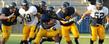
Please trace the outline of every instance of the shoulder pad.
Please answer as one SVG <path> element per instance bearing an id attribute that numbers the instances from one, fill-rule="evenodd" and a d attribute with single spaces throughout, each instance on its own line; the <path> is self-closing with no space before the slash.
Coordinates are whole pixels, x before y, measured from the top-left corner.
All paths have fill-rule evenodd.
<path id="1" fill-rule="evenodd" d="M 68 10 L 67 16 L 68 14 L 69 16 L 75 13 L 75 8 L 73 7 L 69 7 L 65 8 Z"/>
<path id="2" fill-rule="evenodd" d="M 6 14 L 8 14 L 9 10 L 9 8 L 4 7 L 3 9 L 2 7 L 1 13 Z"/>

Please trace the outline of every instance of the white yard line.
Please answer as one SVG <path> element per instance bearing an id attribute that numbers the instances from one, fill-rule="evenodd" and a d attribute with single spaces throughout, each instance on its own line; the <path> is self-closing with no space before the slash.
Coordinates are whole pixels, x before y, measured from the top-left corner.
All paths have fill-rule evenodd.
<path id="1" fill-rule="evenodd" d="M 84 35 L 80 36 L 80 38 L 91 38 L 91 36 L 84 36 L 86 35 L 82 36 Z M 18 37 L 23 35 L 17 34 L 13 34 L 10 36 L 18 36 Z M 109 38 L 109 36 L 107 34 L 105 38 Z M 75 36 L 71 36 L 69 37 L 73 37 Z M 1 34 L 0 36 L 2 36 Z"/>

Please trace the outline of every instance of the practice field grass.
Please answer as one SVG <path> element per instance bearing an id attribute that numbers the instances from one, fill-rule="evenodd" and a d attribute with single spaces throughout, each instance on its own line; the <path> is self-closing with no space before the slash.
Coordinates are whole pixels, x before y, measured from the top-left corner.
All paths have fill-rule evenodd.
<path id="1" fill-rule="evenodd" d="M 19 43 L 21 39 L 21 35 L 16 34 L 12 34 L 12 35 L 6 44 L 19 44 Z M 90 42 L 90 35 L 88 34 L 82 34 L 81 33 L 80 37 L 79 41 L 80 39 L 80 44 L 89 44 Z M 106 35 L 106 37 L 104 43 L 105 44 L 109 44 L 109 35 Z M 42 44 L 56 44 L 53 42 L 45 42 Z M 66 44 L 65 39 L 64 41 L 64 37 L 61 42 L 61 44 Z M 74 44 L 75 44 L 73 40 L 74 40 L 72 36 L 71 37 Z M 99 43 L 97 42 L 96 40 L 95 44 Z M 1 36 L 0 35 L 0 37 L 1 37 Z"/>

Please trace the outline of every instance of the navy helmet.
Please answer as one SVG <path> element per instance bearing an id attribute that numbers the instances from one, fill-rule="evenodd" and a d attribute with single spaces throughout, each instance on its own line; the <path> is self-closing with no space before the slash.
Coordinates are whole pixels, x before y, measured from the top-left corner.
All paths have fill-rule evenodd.
<path id="1" fill-rule="evenodd" d="M 96 0 L 96 4 L 103 4 L 104 3 L 103 0 Z"/>
<path id="2" fill-rule="evenodd" d="M 46 2 L 44 1 L 42 1 L 38 4 L 41 6 L 46 6 Z"/>
<path id="3" fill-rule="evenodd" d="M 70 4 L 69 2 L 64 2 L 63 5 L 63 7 L 67 7 L 71 5 Z"/>
<path id="4" fill-rule="evenodd" d="M 28 6 L 28 1 L 27 0 L 23 0 L 21 3 L 22 6 Z"/>
<path id="5" fill-rule="evenodd" d="M 11 2 L 13 3 L 9 4 L 9 8 L 16 8 L 16 3 L 15 2 Z"/>
<path id="6" fill-rule="evenodd" d="M 48 10 L 53 11 L 54 9 L 53 5 L 52 7 L 51 5 L 48 9 Z"/>

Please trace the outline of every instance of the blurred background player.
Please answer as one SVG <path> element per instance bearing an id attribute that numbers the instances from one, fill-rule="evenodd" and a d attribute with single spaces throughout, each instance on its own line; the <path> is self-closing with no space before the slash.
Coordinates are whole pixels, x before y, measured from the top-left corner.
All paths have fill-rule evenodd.
<path id="1" fill-rule="evenodd" d="M 106 16 L 107 18 L 108 12 L 108 8 L 104 6 L 103 5 L 103 0 L 97 0 L 96 3 L 96 5 L 94 6 L 89 7 L 87 11 L 86 11 L 78 22 L 79 23 L 86 17 L 84 16 L 88 16 L 87 15 L 92 17 L 91 20 L 90 29 L 91 27 L 91 36 L 92 36 L 90 40 L 90 44 L 94 44 L 94 41 L 96 41 L 98 35 L 99 39 L 99 44 L 103 44 L 105 36 L 105 29 L 103 25 L 104 25 L 104 20 Z"/>
<path id="2" fill-rule="evenodd" d="M 70 32 L 70 30 L 73 34 L 75 39 L 75 43 L 78 44 L 79 44 L 78 37 L 79 39 L 79 32 L 74 20 L 74 17 L 79 15 L 73 6 L 72 8 L 68 2 L 64 2 L 62 8 L 60 8 L 57 12 L 58 16 L 64 20 L 60 20 L 60 22 L 62 30 L 62 35 L 65 39 L 67 43 L 68 44 L 72 44 L 72 41 L 69 34 Z"/>
<path id="3" fill-rule="evenodd" d="M 47 8 L 47 3 L 45 1 L 41 1 L 38 6 L 38 15 L 41 16 L 41 13 L 42 15 Z"/>
<path id="4" fill-rule="evenodd" d="M 37 13 L 38 21 L 37 25 L 41 25 L 40 24 L 40 20 L 43 13 L 45 13 L 45 12 L 47 9 L 47 5 L 45 1 L 42 1 L 38 4 L 40 5 L 35 5 L 35 6 L 37 9 Z M 38 26 L 38 27 L 39 27 L 40 26 Z M 36 34 L 37 34 L 37 33 L 36 32 Z"/>
<path id="5" fill-rule="evenodd" d="M 1 15 L 8 17 L 6 18 L 8 19 L 4 19 L 0 20 L 2 21 L 2 38 L 3 36 L 2 40 L 2 44 L 5 44 L 7 41 L 10 35 L 10 32 L 12 28 L 12 24 L 13 25 L 17 23 L 17 16 L 19 16 L 20 15 L 17 8 L 16 7 L 16 3 L 15 2 L 11 2 L 13 3 L 9 4 L 9 7 L 6 7 L 2 8 Z M 3 16 L 3 18 L 4 18 L 4 17 Z"/>
<path id="6" fill-rule="evenodd" d="M 105 28 L 108 30 L 109 30 L 109 14 L 106 18 Z"/>
<path id="7" fill-rule="evenodd" d="M 37 13 L 37 8 L 34 6 L 29 6 L 28 2 L 26 1 L 28 0 L 24 0 L 21 5 L 21 8 L 19 9 L 19 13 L 25 18 L 24 21 L 23 34 L 22 39 L 20 43 L 21 44 L 30 44 L 33 39 L 35 35 L 36 30 L 35 30 L 37 22 L 38 24 L 38 19 L 36 15 Z"/>

